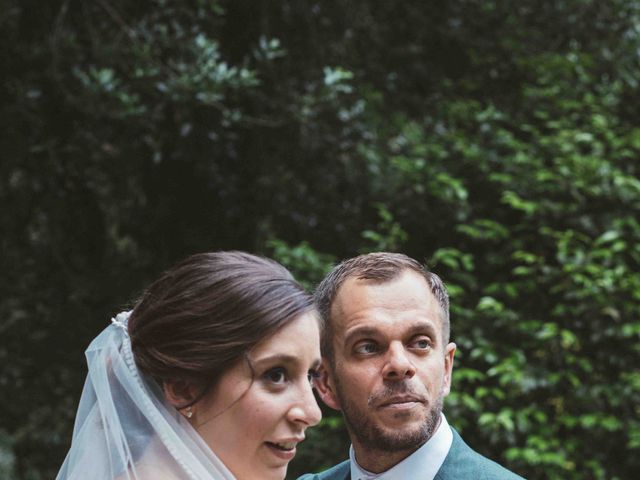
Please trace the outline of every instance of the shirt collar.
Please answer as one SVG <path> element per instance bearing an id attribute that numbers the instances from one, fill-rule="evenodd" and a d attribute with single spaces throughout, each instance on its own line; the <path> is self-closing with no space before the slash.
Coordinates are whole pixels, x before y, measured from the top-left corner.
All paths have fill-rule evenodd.
<path id="1" fill-rule="evenodd" d="M 426 480 L 433 480 L 444 461 L 450 449 L 453 439 L 453 435 L 445 416 L 441 412 L 441 421 L 436 431 L 429 440 L 416 451 L 388 470 L 378 474 L 369 472 L 361 467 L 356 461 L 354 449 L 352 444 L 349 451 L 351 476 L 351 480 L 389 480 L 401 478 L 420 478 Z"/>

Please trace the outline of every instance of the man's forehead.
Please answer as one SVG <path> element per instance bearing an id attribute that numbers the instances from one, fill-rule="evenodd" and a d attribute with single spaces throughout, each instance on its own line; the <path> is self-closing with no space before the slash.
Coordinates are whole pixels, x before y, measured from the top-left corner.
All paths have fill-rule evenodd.
<path id="1" fill-rule="evenodd" d="M 392 279 L 388 280 L 363 279 L 355 277 L 348 278 L 340 287 L 331 306 L 331 315 L 335 327 L 339 328 L 345 317 L 353 314 L 362 309 L 422 308 L 431 310 L 435 308 L 440 318 L 440 307 L 425 278 L 419 274 L 410 270 L 405 270 Z"/>
<path id="2" fill-rule="evenodd" d="M 362 278 L 354 276 L 345 279 L 336 292 L 332 306 L 334 306 L 346 297 L 350 297 L 359 294 L 363 294 L 368 290 L 383 289 L 399 282 L 410 282 L 414 290 L 419 290 L 421 295 L 426 298 L 433 296 L 426 279 L 418 273 L 411 270 L 403 270 L 393 277 L 388 279 L 384 279 Z"/>

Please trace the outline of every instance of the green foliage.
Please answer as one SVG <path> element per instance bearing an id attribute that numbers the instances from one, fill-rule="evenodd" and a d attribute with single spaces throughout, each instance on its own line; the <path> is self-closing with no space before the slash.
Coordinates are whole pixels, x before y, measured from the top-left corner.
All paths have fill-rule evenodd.
<path id="1" fill-rule="evenodd" d="M 361 253 L 380 251 L 401 251 L 402 246 L 407 239 L 407 234 L 402 228 L 400 224 L 394 221 L 393 214 L 387 209 L 385 205 L 380 203 L 377 207 L 380 220 L 376 230 L 365 230 L 362 234 L 362 238 L 371 244 L 361 249 Z"/>
<path id="2" fill-rule="evenodd" d="M 314 288 L 330 270 L 335 259 L 330 255 L 320 253 L 314 250 L 308 242 L 303 242 L 291 248 L 286 242 L 276 239 L 272 239 L 266 242 L 270 253 L 270 257 L 287 267 L 294 275 L 297 280 L 303 284 L 308 291 L 312 292 Z"/>
<path id="3" fill-rule="evenodd" d="M 11 445 L 13 442 L 13 438 L 4 431 L 0 431 L 0 478 L 7 478 L 7 479 L 15 477 L 15 457 L 12 450 Z"/>
<path id="4" fill-rule="evenodd" d="M 54 477 L 65 453 L 84 374 L 82 350 L 112 315 L 173 261 L 196 251 L 233 248 L 264 252 L 285 264 L 311 289 L 333 263 L 356 253 L 381 249 L 402 251 L 429 264 L 448 283 L 452 305 L 452 339 L 458 344 L 453 390 L 445 405 L 449 419 L 473 447 L 531 479 L 626 479 L 640 470 L 640 191 L 639 2 L 554 0 L 550 2 L 457 0 L 446 2 L 259 2 L 145 0 L 140 2 L 62 0 L 44 3 L 8 1 L 2 21 L 3 68 L 0 201 L 10 209 L 0 219 L 3 258 L 0 303 L 0 477 L 35 480 Z M 291 475 L 328 466 L 346 456 L 347 439 L 338 413 L 327 411 L 290 468 Z"/>

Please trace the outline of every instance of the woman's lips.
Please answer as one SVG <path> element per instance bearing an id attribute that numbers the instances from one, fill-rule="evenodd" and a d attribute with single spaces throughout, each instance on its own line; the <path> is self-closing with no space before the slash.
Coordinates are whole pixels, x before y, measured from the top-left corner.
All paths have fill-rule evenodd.
<path id="1" fill-rule="evenodd" d="M 289 461 L 293 459 L 296 453 L 296 448 L 297 442 L 284 442 L 280 443 L 270 442 L 265 442 L 265 444 L 272 453 L 279 458 Z"/>

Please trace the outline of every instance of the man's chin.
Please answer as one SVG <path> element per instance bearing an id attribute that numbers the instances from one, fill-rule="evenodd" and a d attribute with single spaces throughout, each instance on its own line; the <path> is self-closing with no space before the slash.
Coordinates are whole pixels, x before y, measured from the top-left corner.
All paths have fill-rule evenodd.
<path id="1" fill-rule="evenodd" d="M 373 436 L 370 431 L 366 438 L 361 435 L 357 435 L 360 444 L 371 449 L 379 450 L 389 452 L 412 451 L 418 448 L 428 440 L 428 434 L 421 425 L 412 425 L 408 424 L 399 429 L 397 426 L 376 426 Z"/>
<path id="2" fill-rule="evenodd" d="M 417 402 L 410 404 L 404 404 L 378 408 L 376 412 L 377 422 L 378 427 L 382 429 L 390 429 L 393 431 L 406 428 L 411 429 L 413 425 L 417 429 L 422 428 L 426 421 L 428 413 L 425 409 L 423 404 Z"/>
<path id="3" fill-rule="evenodd" d="M 434 433 L 440 421 L 440 414 L 442 407 L 442 397 L 433 405 L 420 402 L 398 402 L 390 406 L 379 405 L 363 410 L 348 406 L 349 402 L 338 392 L 343 406 L 343 414 L 352 440 L 358 443 L 363 447 L 376 450 L 389 452 L 414 451 L 426 442 Z"/>
<path id="4" fill-rule="evenodd" d="M 375 421 L 371 422 L 364 428 L 357 432 L 352 432 L 362 445 L 370 448 L 392 452 L 407 451 L 412 451 L 418 448 L 431 438 L 440 422 L 440 411 L 432 412 L 425 410 L 424 405 L 420 404 L 418 408 L 397 409 L 384 409 L 376 412 Z"/>

